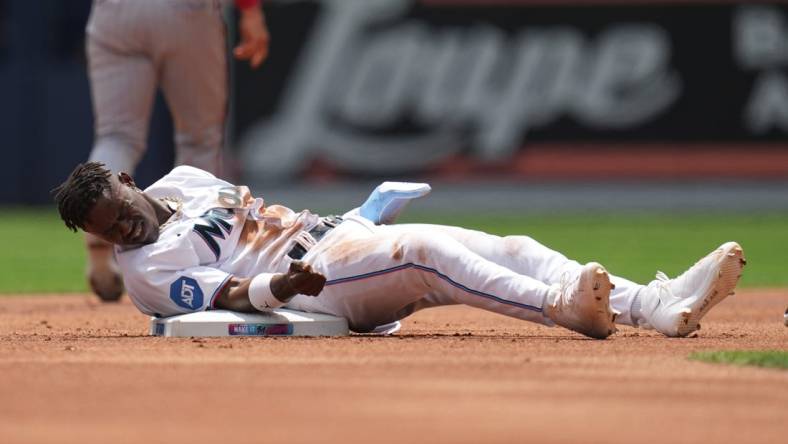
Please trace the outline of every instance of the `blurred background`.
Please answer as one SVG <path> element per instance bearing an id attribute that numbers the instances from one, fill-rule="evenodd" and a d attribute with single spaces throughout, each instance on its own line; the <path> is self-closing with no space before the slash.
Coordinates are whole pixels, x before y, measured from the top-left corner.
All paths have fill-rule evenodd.
<path id="1" fill-rule="evenodd" d="M 679 272 L 699 255 L 732 237 L 763 258 L 760 267 L 749 267 L 745 285 L 788 285 L 779 254 L 788 244 L 788 7 L 783 2 L 591 0 L 265 0 L 264 7 L 272 37 L 271 57 L 257 72 L 238 62 L 231 67 L 232 91 L 226 150 L 228 180 L 249 185 L 269 202 L 324 212 L 342 212 L 361 203 L 377 182 L 394 179 L 431 182 L 434 194 L 415 203 L 405 218 L 469 226 L 503 234 L 527 233 L 581 260 L 600 260 L 614 271 L 648 280 L 657 267 Z M 11 243 L 0 262 L 10 273 L 0 281 L 0 291 L 83 291 L 81 241 L 63 229 L 52 209 L 49 193 L 78 163 L 86 160 L 92 144 L 92 115 L 85 61 L 84 30 L 91 6 L 90 0 L 0 0 L 0 141 L 5 162 L 0 163 L 0 227 Z M 145 186 L 170 170 L 173 160 L 172 122 L 160 97 L 152 118 L 148 154 L 136 171 L 137 182 Z M 49 286 L 33 285 L 43 266 L 60 276 Z M 228 11 L 229 36 L 234 36 L 234 15 Z"/>

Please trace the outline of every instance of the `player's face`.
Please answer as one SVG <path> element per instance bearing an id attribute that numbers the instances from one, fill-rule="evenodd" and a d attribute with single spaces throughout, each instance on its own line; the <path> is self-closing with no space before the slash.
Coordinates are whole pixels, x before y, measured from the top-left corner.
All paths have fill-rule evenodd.
<path id="1" fill-rule="evenodd" d="M 110 180 L 110 189 L 97 199 L 86 220 L 84 230 L 104 240 L 117 245 L 129 246 L 149 244 L 155 242 L 159 235 L 159 222 L 155 211 L 151 203 L 147 200 L 142 192 L 133 187 L 133 182 L 124 183 L 113 176 Z"/>

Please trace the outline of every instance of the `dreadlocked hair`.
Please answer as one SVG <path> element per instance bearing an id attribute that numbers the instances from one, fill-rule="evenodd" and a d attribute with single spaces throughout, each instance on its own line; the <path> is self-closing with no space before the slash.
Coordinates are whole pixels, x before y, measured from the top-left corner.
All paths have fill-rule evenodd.
<path id="1" fill-rule="evenodd" d="M 78 228 L 83 228 L 88 213 L 93 207 L 100 196 L 110 188 L 110 181 L 111 173 L 102 162 L 87 162 L 76 167 L 64 183 L 52 190 L 61 217 L 67 227 L 76 233 Z"/>

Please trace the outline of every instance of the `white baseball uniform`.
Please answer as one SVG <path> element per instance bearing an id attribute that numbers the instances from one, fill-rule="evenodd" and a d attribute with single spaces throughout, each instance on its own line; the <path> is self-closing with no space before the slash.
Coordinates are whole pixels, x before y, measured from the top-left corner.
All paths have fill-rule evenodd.
<path id="1" fill-rule="evenodd" d="M 246 187 L 237 187 L 196 168 L 184 166 L 177 168 L 144 191 L 150 196 L 181 204 L 175 215 L 163 225 L 157 242 L 137 248 L 116 250 L 126 286 L 133 302 L 144 314 L 166 316 L 212 308 L 217 296 L 230 277 L 253 277 L 261 273 L 287 272 L 295 246 L 306 252 L 302 259 L 327 277 L 326 286 L 318 297 L 298 295 L 287 304 L 287 308 L 346 317 L 353 331 L 365 332 L 403 318 L 420 309 L 439 305 L 464 304 L 547 325 L 553 324 L 541 311 L 547 295 L 563 274 L 580 268 L 579 264 L 525 236 L 502 237 L 456 227 L 420 224 L 376 225 L 359 216 L 351 215 L 316 242 L 309 232 L 322 224 L 321 218 L 305 210 L 298 213 L 280 205 L 265 206 L 263 200 L 253 198 Z M 617 287 L 611 295 L 611 308 L 621 312 L 617 322 L 631 323 L 629 312 L 633 299 L 642 286 L 620 278 L 611 277 Z"/>

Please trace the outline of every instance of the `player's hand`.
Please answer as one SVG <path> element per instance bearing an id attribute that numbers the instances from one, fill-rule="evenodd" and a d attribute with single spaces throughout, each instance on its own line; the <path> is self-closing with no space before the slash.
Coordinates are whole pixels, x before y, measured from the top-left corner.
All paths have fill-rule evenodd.
<path id="1" fill-rule="evenodd" d="M 286 275 L 290 286 L 295 290 L 297 294 L 302 294 L 312 296 L 317 296 L 325 286 L 326 280 L 325 276 L 320 273 L 313 270 L 312 266 L 301 261 L 293 261 Z"/>
<path id="2" fill-rule="evenodd" d="M 321 292 L 326 282 L 325 276 L 313 270 L 311 266 L 300 261 L 293 261 L 287 273 L 279 274 L 275 275 L 271 281 L 271 290 L 275 297 L 283 302 L 287 302 L 297 294 L 316 296 Z"/>
<path id="3" fill-rule="evenodd" d="M 259 6 L 241 10 L 239 24 L 240 43 L 235 47 L 233 52 L 235 57 L 240 60 L 249 60 L 250 66 L 254 69 L 260 66 L 267 57 L 269 50 L 270 37 L 262 11 Z"/>

